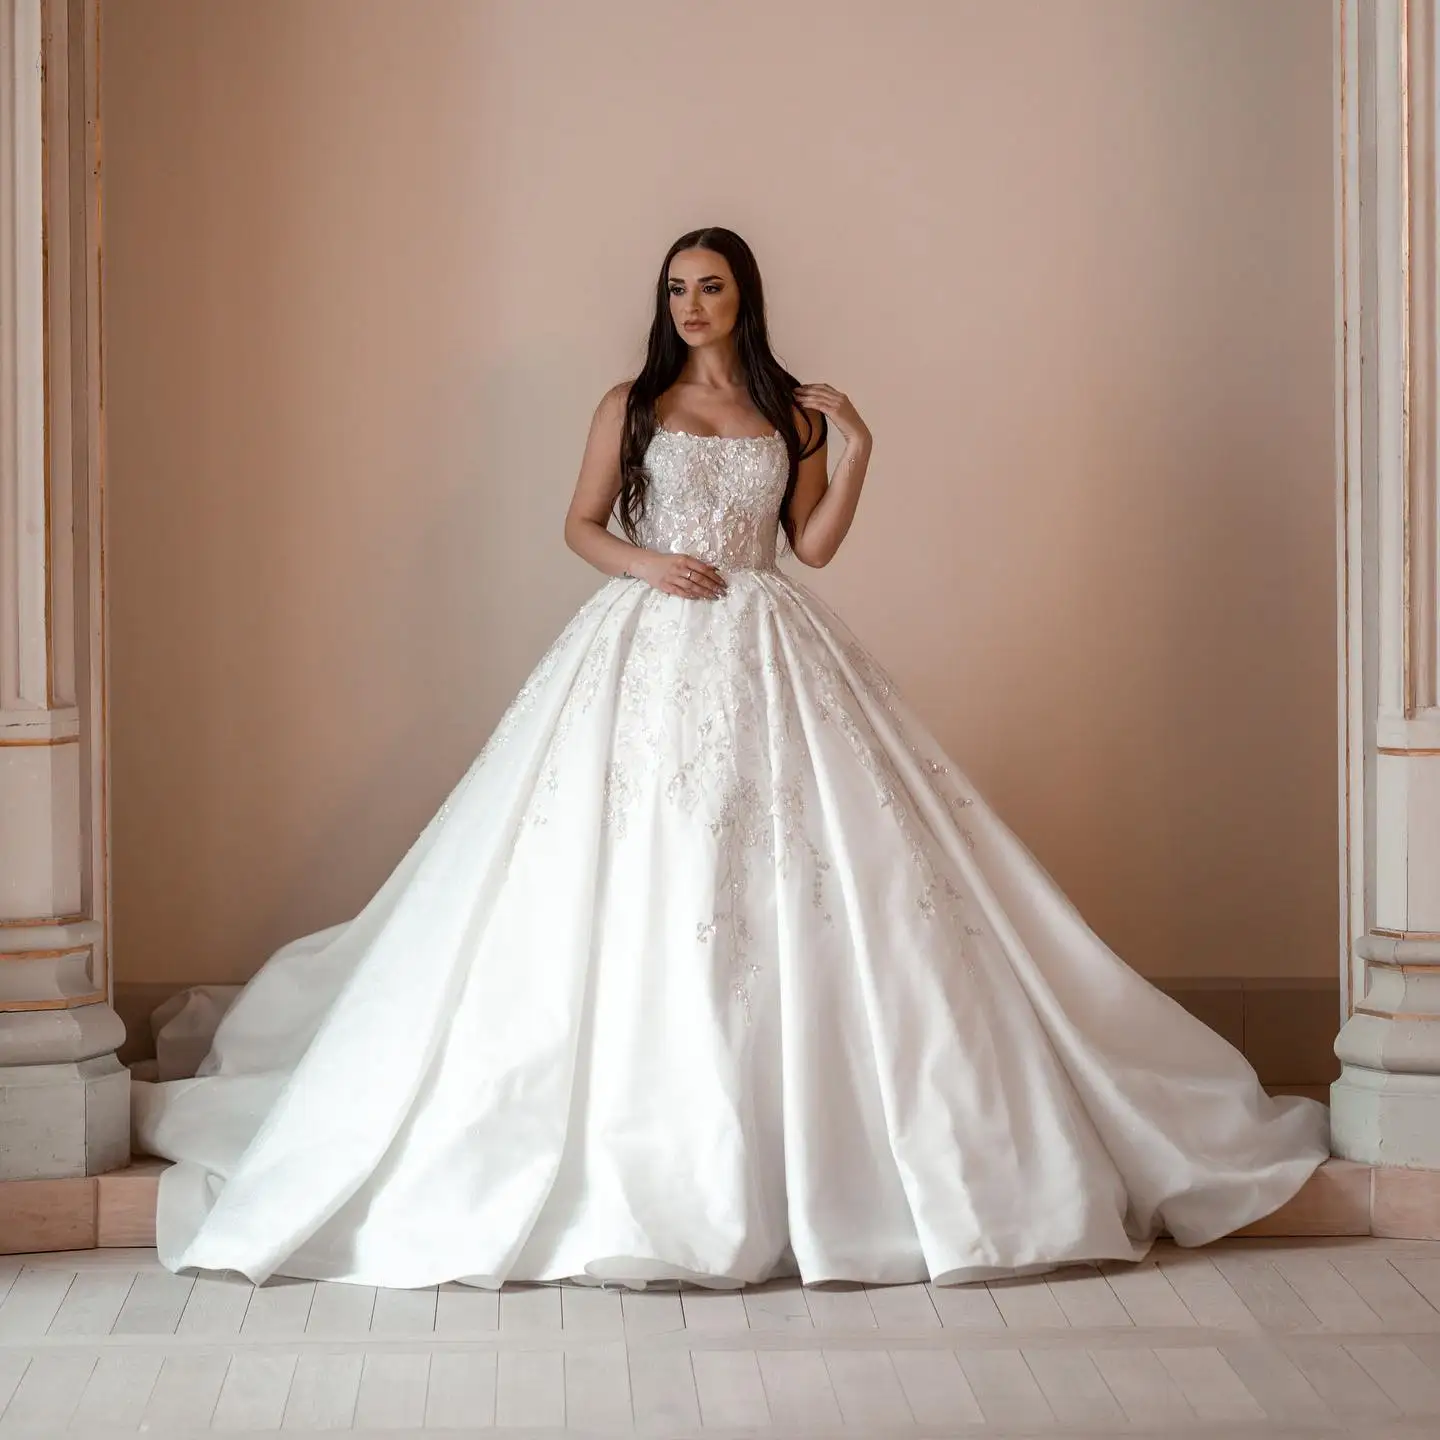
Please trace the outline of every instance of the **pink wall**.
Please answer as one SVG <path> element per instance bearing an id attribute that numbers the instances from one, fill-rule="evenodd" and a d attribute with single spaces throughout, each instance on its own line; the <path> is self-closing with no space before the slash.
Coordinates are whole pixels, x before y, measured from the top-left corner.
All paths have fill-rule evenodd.
<path id="1" fill-rule="evenodd" d="M 849 390 L 877 437 L 857 526 L 833 567 L 802 575 L 837 606 L 1107 940 L 1150 975 L 1329 975 L 1336 950 L 1330 6 L 1311 0 L 808 0 L 699 6 L 664 0 L 128 0 L 105 8 L 106 316 L 117 974 L 123 982 L 243 978 L 283 939 L 351 915 L 398 859 L 564 620 L 601 581 L 562 545 L 561 525 L 593 404 L 638 362 L 655 266 L 673 234 L 702 222 L 732 225 L 752 240 L 766 274 L 776 348 L 793 371 Z"/>

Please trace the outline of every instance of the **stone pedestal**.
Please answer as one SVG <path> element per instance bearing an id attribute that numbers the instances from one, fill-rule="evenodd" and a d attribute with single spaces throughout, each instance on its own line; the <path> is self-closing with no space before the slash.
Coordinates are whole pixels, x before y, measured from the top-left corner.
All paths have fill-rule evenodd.
<path id="1" fill-rule="evenodd" d="M 104 530 L 99 348 L 98 15 L 95 0 L 0 0 L 0 1181 L 84 1177 L 126 1165 L 129 1157 L 128 1074 L 114 1056 L 125 1032 L 110 1002 L 105 701 Z"/>
<path id="2" fill-rule="evenodd" d="M 1369 965 L 1369 986 L 1336 1040 L 1336 1051 L 1344 1066 L 1331 1091 L 1333 1145 L 1339 1154 L 1375 1165 L 1430 1168 L 1440 1172 L 1440 942 L 1404 941 L 1366 935 L 1357 946 L 1357 956 Z"/>

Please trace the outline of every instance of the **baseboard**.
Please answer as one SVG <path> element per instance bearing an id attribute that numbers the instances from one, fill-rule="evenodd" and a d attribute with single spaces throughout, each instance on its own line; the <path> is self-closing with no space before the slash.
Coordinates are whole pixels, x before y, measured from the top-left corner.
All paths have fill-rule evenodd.
<path id="1" fill-rule="evenodd" d="M 1333 1047 L 1341 1022 L 1339 979 L 1271 977 L 1174 978 L 1154 982 L 1187 1010 L 1213 1028 L 1247 1057 L 1264 1086 L 1287 1088 L 1328 1086 L 1339 1076 L 1340 1066 Z"/>
<path id="2" fill-rule="evenodd" d="M 152 1157 L 135 1157 L 129 1167 L 102 1175 L 46 1180 L 0 1181 L 0 1255 L 108 1248 L 154 1247 L 158 1177 L 169 1163 Z"/>
<path id="3" fill-rule="evenodd" d="M 0 1182 L 0 1255 L 107 1248 L 154 1248 L 157 1181 L 167 1162 L 139 1156 L 129 1168 L 101 1176 L 59 1180 Z M 1373 1236 L 1396 1239 L 1440 1240 L 1440 1171 L 1401 1170 L 1333 1159 L 1322 1165 L 1294 1198 L 1271 1215 L 1235 1233 L 1246 1238 L 1304 1238 Z"/>
<path id="4" fill-rule="evenodd" d="M 1327 1087 L 1340 1073 L 1333 1046 L 1340 1023 L 1339 980 L 1235 977 L 1201 978 L 1161 978 L 1153 982 L 1246 1055 L 1264 1085 L 1288 1087 Z M 149 1017 L 165 1001 L 194 982 L 118 982 L 115 988 L 115 1007 L 127 1029 L 127 1039 L 119 1054 L 123 1064 L 155 1057 Z"/>

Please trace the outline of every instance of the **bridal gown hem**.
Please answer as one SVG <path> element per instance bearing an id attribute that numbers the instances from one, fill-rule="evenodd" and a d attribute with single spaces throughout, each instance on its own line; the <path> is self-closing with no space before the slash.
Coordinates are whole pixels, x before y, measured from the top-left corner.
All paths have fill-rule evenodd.
<path id="1" fill-rule="evenodd" d="M 642 543 L 710 560 L 728 580 L 721 599 L 682 600 L 623 576 L 600 585 L 541 658 L 475 761 L 373 898 L 353 920 L 295 940 L 270 957 L 229 1008 L 195 1077 L 133 1086 L 136 1148 L 176 1162 L 160 1176 L 156 1247 L 165 1266 L 405 1287 L 578 1279 L 593 1283 L 738 1285 L 790 1273 L 805 1281 L 960 1282 L 1041 1271 L 1068 1262 L 1140 1259 L 1162 1228 L 1183 1245 L 1203 1244 L 1261 1217 L 1291 1198 L 1328 1153 L 1326 1109 L 1310 1099 L 1268 1097 L 1240 1052 L 1120 961 L 943 750 L 885 672 L 826 603 L 774 563 L 788 461 L 781 437 L 723 438 L 659 430 L 646 453 L 651 482 Z"/>

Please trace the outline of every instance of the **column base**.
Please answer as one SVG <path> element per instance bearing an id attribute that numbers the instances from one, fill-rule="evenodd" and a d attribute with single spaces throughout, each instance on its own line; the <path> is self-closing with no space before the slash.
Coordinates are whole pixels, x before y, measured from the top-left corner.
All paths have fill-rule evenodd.
<path id="1" fill-rule="evenodd" d="M 112 1052 L 83 1060 L 44 1064 L 0 1066 L 0 1181 L 45 1180 L 92 1176 L 126 1166 L 130 1158 L 130 1076 Z"/>
<path id="2" fill-rule="evenodd" d="M 1440 1171 L 1440 1075 L 1374 1070 L 1346 1063 L 1338 1080 L 1332 1085 L 1330 1098 L 1332 1149 L 1337 1156 L 1375 1166 L 1429 1169 Z"/>

